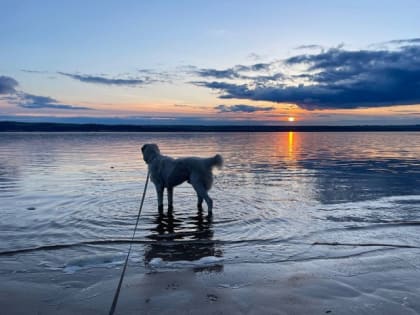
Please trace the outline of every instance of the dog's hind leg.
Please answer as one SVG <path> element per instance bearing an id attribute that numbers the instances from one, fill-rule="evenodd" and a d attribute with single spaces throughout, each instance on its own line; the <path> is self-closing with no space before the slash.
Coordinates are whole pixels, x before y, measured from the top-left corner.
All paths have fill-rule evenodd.
<path id="1" fill-rule="evenodd" d="M 173 189 L 175 188 L 171 187 L 168 187 L 167 189 L 168 205 L 168 212 L 174 211 L 173 210 Z"/>
<path id="2" fill-rule="evenodd" d="M 200 199 L 202 203 L 203 198 L 206 201 L 208 209 L 208 215 L 211 216 L 212 214 L 213 202 L 211 198 L 209 196 L 206 189 L 205 188 L 201 183 L 197 183 L 191 182 L 191 183 L 195 190 L 199 199 L 198 200 L 201 207 Z"/>

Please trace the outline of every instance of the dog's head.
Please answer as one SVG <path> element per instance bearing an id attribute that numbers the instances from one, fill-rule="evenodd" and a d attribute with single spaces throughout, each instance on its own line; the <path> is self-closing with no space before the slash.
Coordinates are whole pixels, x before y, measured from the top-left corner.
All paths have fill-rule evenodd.
<path id="1" fill-rule="evenodd" d="M 144 161 L 148 164 L 157 156 L 161 153 L 160 152 L 158 145 L 154 144 L 144 144 L 141 148 L 141 149 L 143 156 Z"/>

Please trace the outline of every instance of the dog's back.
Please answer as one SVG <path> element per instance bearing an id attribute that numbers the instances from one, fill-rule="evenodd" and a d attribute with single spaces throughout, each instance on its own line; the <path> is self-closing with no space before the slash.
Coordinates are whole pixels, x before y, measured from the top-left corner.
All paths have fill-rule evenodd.
<path id="1" fill-rule="evenodd" d="M 223 164 L 223 159 L 220 154 L 216 154 L 215 156 L 208 158 L 195 157 L 191 157 L 179 158 L 175 160 L 175 162 L 184 164 L 192 171 L 201 169 L 204 171 L 210 170 L 214 167 L 221 167 Z"/>
<path id="2" fill-rule="evenodd" d="M 209 158 L 191 157 L 179 158 L 174 161 L 175 166 L 172 173 L 170 177 L 173 178 L 170 182 L 178 182 L 180 183 L 186 180 L 191 183 L 197 181 L 202 182 L 206 190 L 210 189 L 213 181 L 212 168 L 216 166 L 220 168 L 223 164 L 222 156 L 218 154 L 214 156 Z M 188 178 L 186 179 L 185 178 L 188 173 Z"/>

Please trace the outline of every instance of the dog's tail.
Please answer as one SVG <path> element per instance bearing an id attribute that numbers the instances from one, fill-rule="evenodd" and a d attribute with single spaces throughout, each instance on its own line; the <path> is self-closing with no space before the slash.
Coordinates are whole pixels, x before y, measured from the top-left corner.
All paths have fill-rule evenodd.
<path id="1" fill-rule="evenodd" d="M 220 154 L 216 154 L 216 155 L 208 159 L 209 163 L 209 167 L 213 167 L 215 166 L 219 168 L 221 168 L 223 164 L 223 159 L 221 155 Z"/>

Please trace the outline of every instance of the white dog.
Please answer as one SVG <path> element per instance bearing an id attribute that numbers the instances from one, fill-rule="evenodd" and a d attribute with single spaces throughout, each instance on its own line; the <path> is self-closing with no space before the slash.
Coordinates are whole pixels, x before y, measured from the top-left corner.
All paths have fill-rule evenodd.
<path id="1" fill-rule="evenodd" d="M 204 198 L 207 204 L 209 217 L 212 215 L 213 202 L 208 193 L 212 185 L 213 180 L 212 169 L 215 166 L 221 167 L 223 163 L 222 157 L 218 154 L 213 157 L 208 158 L 190 157 L 180 158 L 176 159 L 166 156 L 160 154 L 160 150 L 156 144 L 146 144 L 141 147 L 144 160 L 148 166 L 152 182 L 155 184 L 158 200 L 158 208 L 159 212 L 163 212 L 163 196 L 164 188 L 167 188 L 168 204 L 168 211 L 173 211 L 173 191 L 174 187 L 186 181 L 192 185 L 196 192 L 198 199 L 197 208 L 202 211 L 202 203 Z"/>

